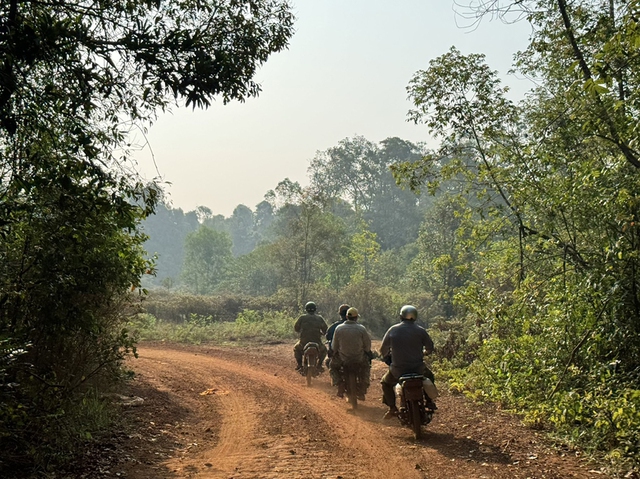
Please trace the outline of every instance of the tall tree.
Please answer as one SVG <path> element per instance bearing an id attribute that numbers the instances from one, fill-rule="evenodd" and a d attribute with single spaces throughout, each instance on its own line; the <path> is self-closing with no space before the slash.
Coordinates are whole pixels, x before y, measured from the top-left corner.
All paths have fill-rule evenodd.
<path id="1" fill-rule="evenodd" d="M 275 218 L 274 208 L 268 201 L 264 200 L 256 205 L 255 210 L 255 227 L 256 243 L 260 244 L 261 241 L 269 239 L 270 233 L 270 228 L 273 223 Z"/>
<path id="2" fill-rule="evenodd" d="M 306 301 L 310 285 L 319 279 L 323 264 L 329 264 L 342 250 L 342 243 L 345 239 L 345 230 L 343 222 L 326 210 L 326 199 L 309 188 L 303 188 L 287 179 L 280 183 L 268 196 L 275 204 L 280 204 L 278 211 L 278 218 L 274 227 L 277 238 L 273 245 L 275 258 L 284 279 L 284 286 L 291 288 L 295 294 L 295 300 L 300 307 Z"/>
<path id="3" fill-rule="evenodd" d="M 415 161 L 422 157 L 424 151 L 423 147 L 398 138 L 388 138 L 382 141 L 380 146 L 360 136 L 341 140 L 338 145 L 323 152 L 318 152 L 308 168 L 314 189 L 350 202 L 357 214 L 369 223 L 369 227 L 377 236 L 383 248 L 399 247 L 416 239 L 420 220 L 418 209 L 418 198 L 413 192 L 399 188 L 390 170 L 390 166 L 397 162 Z"/>
<path id="4" fill-rule="evenodd" d="M 380 183 L 381 170 L 378 161 L 378 149 L 377 145 L 361 136 L 346 138 L 340 141 L 338 145 L 323 152 L 318 152 L 311 162 L 309 169 L 312 184 L 319 191 L 323 191 L 329 196 L 341 197 L 349 201 L 357 211 L 370 209 L 374 188 Z"/>
<path id="5" fill-rule="evenodd" d="M 255 237 L 255 224 L 254 215 L 250 208 L 243 205 L 238 205 L 234 210 L 231 216 L 228 220 L 229 230 L 233 244 L 233 252 L 235 256 L 240 256 L 251 252 L 255 247 L 256 242 Z"/>
<path id="6" fill-rule="evenodd" d="M 408 167 L 404 172 L 409 183 L 438 182 L 442 175 L 463 172 L 483 201 L 492 202 L 472 236 L 482 253 L 473 269 L 474 276 L 458 297 L 477 327 L 475 338 L 482 338 L 473 354 L 483 361 L 472 373 L 480 373 L 486 393 L 518 406 L 525 405 L 592 446 L 614 448 L 612 457 L 638 458 L 637 413 L 640 401 L 637 391 L 640 351 L 639 248 L 637 222 L 640 212 L 636 151 L 638 116 L 636 86 L 639 78 L 637 43 L 638 2 L 535 1 L 527 2 L 490 2 L 494 6 L 504 3 L 523 6 L 535 28 L 530 48 L 518 55 L 517 68 L 537 79 L 537 86 L 519 106 L 508 101 L 496 75 L 479 55 L 463 55 L 454 49 L 431 62 L 429 69 L 416 73 L 408 88 L 415 107 L 410 115 L 444 140 L 438 153 Z M 447 157 L 454 169 L 442 169 L 440 159 Z M 486 235 L 490 227 L 500 235 Z"/>
<path id="7" fill-rule="evenodd" d="M 232 241 L 227 233 L 215 231 L 202 224 L 198 230 L 189 234 L 185 240 L 185 258 L 182 273 L 182 278 L 186 286 L 196 294 L 209 294 L 226 278 L 232 258 Z"/>

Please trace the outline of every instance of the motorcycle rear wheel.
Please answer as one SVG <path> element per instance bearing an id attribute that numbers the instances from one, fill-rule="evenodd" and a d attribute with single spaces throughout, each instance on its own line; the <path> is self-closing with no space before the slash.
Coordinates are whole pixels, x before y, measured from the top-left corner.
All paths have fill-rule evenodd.
<path id="1" fill-rule="evenodd" d="M 306 382 L 307 386 L 311 386 L 313 376 L 316 368 L 317 362 L 317 356 L 314 354 L 305 354 L 304 360 L 305 362 Z"/>
<path id="2" fill-rule="evenodd" d="M 411 426 L 415 439 L 418 440 L 422 438 L 422 421 L 420 411 L 420 407 L 418 401 L 412 401 L 408 404 L 410 413 Z"/>
<path id="3" fill-rule="evenodd" d="M 347 382 L 348 398 L 349 402 L 353 409 L 357 409 L 357 380 L 355 372 L 349 371 L 347 378 Z"/>

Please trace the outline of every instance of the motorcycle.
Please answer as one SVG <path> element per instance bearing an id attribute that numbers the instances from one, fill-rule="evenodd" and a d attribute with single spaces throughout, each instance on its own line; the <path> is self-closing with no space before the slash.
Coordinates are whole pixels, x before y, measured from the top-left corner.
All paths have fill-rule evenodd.
<path id="1" fill-rule="evenodd" d="M 318 344 L 314 342 L 309 342 L 304 346 L 303 355 L 303 361 L 301 373 L 306 379 L 307 386 L 310 386 L 312 382 L 312 378 L 318 376 L 321 365 L 319 363 L 320 353 L 320 349 Z"/>
<path id="2" fill-rule="evenodd" d="M 358 392 L 360 388 L 360 366 L 356 364 L 344 364 L 342 370 L 343 386 L 347 400 L 353 409 L 357 409 L 358 401 Z"/>
<path id="3" fill-rule="evenodd" d="M 407 374 L 400 377 L 398 383 L 395 387 L 396 395 L 399 399 L 400 403 L 398 410 L 398 418 L 402 424 L 411 428 L 415 439 L 418 440 L 422 438 L 422 426 L 429 424 L 433 417 L 435 407 L 429 396 L 437 398 L 437 390 L 431 380 L 420 374 Z"/>

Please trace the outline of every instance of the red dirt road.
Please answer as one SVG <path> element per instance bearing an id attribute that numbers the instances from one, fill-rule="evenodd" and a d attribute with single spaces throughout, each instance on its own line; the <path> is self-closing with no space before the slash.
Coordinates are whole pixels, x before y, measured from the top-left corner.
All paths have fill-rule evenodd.
<path id="1" fill-rule="evenodd" d="M 417 479 L 428 478 L 535 478 L 607 477 L 570 452 L 551 449 L 542 436 L 520 425 L 518 420 L 491 407 L 472 404 L 460 396 L 443 395 L 438 402 L 439 409 L 432 423 L 426 426 L 423 440 L 415 442 L 410 431 L 396 420 L 384 421 L 379 380 L 387 366 L 375 360 L 372 369 L 372 385 L 366 400 L 360 403 L 355 414 L 344 400 L 337 398 L 326 373 L 308 388 L 303 377 L 295 372 L 291 345 L 271 345 L 239 348 L 201 347 L 143 343 L 139 348 L 139 358 L 130 360 L 130 366 L 137 374 L 129 392 L 144 399 L 142 406 L 123 408 L 123 414 L 131 415 L 137 427 L 114 446 L 112 462 L 101 465 L 102 476 L 144 479 L 175 478 L 319 478 Z"/>

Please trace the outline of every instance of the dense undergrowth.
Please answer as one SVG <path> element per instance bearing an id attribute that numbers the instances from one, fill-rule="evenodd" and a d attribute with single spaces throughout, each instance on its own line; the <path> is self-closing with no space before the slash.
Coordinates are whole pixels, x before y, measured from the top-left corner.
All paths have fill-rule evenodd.
<path id="1" fill-rule="evenodd" d="M 453 331 L 440 336 L 438 359 L 435 366 L 441 378 L 447 378 L 451 390 L 479 401 L 491 401 L 521 416 L 525 424 L 547 432 L 559 441 L 586 451 L 616 475 L 640 470 L 640 391 L 637 372 L 626 370 L 618 358 L 619 351 L 609 350 L 603 325 L 589 319 L 589 309 L 577 307 L 577 302 L 563 312 L 537 301 L 534 310 L 524 308 L 522 302 L 514 301 L 513 310 L 503 309 L 503 318 L 496 316 L 490 324 L 482 323 L 469 312 L 465 320 L 456 322 Z M 517 290 L 511 298 L 517 298 Z"/>

